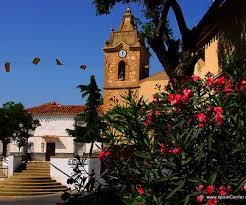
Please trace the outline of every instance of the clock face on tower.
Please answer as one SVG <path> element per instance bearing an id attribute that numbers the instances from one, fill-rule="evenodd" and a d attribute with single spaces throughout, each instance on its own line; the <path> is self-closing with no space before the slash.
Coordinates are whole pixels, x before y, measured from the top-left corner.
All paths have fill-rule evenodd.
<path id="1" fill-rule="evenodd" d="M 127 54 L 126 50 L 122 49 L 118 52 L 119 57 L 123 58 L 126 57 Z"/>

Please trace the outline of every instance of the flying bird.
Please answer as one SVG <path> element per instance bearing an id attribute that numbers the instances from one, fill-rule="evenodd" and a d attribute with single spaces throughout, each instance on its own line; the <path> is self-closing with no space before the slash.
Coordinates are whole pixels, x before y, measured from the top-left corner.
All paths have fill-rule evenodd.
<path id="1" fill-rule="evenodd" d="M 79 67 L 84 70 L 86 69 L 86 65 L 83 64 Z"/>
<path id="2" fill-rule="evenodd" d="M 59 65 L 63 65 L 59 59 L 56 59 L 56 64 Z"/>
<path id="3" fill-rule="evenodd" d="M 5 68 L 6 72 L 10 72 L 10 63 L 8 62 L 5 63 Z"/>
<path id="4" fill-rule="evenodd" d="M 34 57 L 36 58 L 34 58 L 32 63 L 36 65 L 40 62 L 40 58 Z"/>

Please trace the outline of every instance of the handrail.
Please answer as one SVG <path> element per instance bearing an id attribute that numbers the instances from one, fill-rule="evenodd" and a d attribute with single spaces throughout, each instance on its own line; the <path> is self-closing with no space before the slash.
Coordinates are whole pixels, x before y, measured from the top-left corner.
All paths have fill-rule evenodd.
<path id="1" fill-rule="evenodd" d="M 70 176 L 59 168 L 50 162 L 51 165 L 56 169 L 65 175 L 70 178 L 72 176 Z"/>

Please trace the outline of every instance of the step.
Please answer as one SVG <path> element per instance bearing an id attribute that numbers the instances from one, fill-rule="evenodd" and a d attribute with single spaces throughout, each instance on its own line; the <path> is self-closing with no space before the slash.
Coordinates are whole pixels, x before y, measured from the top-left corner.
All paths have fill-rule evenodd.
<path id="1" fill-rule="evenodd" d="M 30 182 L 34 181 L 38 182 L 41 181 L 39 182 L 44 181 L 51 181 L 51 178 L 49 177 L 23 177 L 17 176 L 19 177 L 15 176 L 17 177 L 12 176 L 14 177 L 9 178 L 8 181 L 32 181 Z"/>
<path id="2" fill-rule="evenodd" d="M 35 182 L 31 181 L 33 182 L 17 182 L 19 183 L 6 181 L 1 183 L 0 182 L 0 187 L 7 186 L 13 186 L 13 185 L 17 187 L 19 186 L 21 187 L 23 186 L 28 187 L 32 187 L 30 186 L 34 187 L 36 186 L 40 187 L 51 186 L 53 187 L 54 186 L 63 186 L 59 183 L 55 182 L 38 182 L 40 183 Z"/>
<path id="3" fill-rule="evenodd" d="M 2 185 L 0 186 L 0 190 L 3 189 L 7 190 L 8 189 L 12 188 L 17 189 L 35 189 L 33 190 L 38 189 L 56 189 L 65 188 L 65 186 L 59 185 L 48 185 L 42 186 L 38 185 L 34 186 L 32 184 L 28 185 L 23 185 L 15 184 L 9 185 L 9 184 L 7 185 Z"/>
<path id="4" fill-rule="evenodd" d="M 26 170 L 50 170 L 50 167 L 26 167 L 25 171 Z"/>
<path id="5" fill-rule="evenodd" d="M 19 188 L 9 187 L 10 188 L 4 187 L 6 188 L 0 188 L 0 193 L 5 192 L 19 192 L 21 193 L 30 192 L 34 193 L 39 192 L 60 192 L 65 191 L 68 189 L 63 187 L 58 188 L 54 188 L 40 189 L 29 189 L 21 188 L 17 189 Z"/>
<path id="6" fill-rule="evenodd" d="M 26 164 L 26 166 L 33 167 L 31 166 L 36 167 L 48 167 L 51 165 L 49 164 L 38 164 L 32 163 L 34 164 Z"/>
<path id="7" fill-rule="evenodd" d="M 42 173 L 42 172 L 46 173 L 46 172 L 50 173 L 50 172 L 49 168 L 48 170 L 44 169 L 45 170 L 40 169 L 36 169 L 32 170 L 29 169 L 25 170 L 27 169 L 21 171 L 23 172 L 20 173 L 34 173 L 38 172 Z"/>
<path id="8" fill-rule="evenodd" d="M 32 182 L 38 183 L 45 182 L 49 182 L 52 180 L 48 179 L 36 179 L 30 178 L 32 179 L 22 178 L 14 178 L 16 179 L 7 180 L 10 181 L 14 182 L 14 181 L 19 183 L 19 182 L 34 183 Z"/>
<path id="9" fill-rule="evenodd" d="M 50 168 L 50 165 L 45 166 L 43 165 L 28 165 L 25 167 L 30 168 Z"/>
<path id="10" fill-rule="evenodd" d="M 39 173 L 15 173 L 10 177 L 20 177 L 24 176 L 22 177 L 37 178 L 37 177 L 42 178 L 49 177 L 48 174 L 50 173 L 37 174 Z"/>
<path id="11" fill-rule="evenodd" d="M 3 192 L 3 190 L 0 194 L 0 196 L 28 196 L 43 195 L 47 195 L 57 193 L 59 192 L 18 192 L 20 191 L 16 192 Z"/>

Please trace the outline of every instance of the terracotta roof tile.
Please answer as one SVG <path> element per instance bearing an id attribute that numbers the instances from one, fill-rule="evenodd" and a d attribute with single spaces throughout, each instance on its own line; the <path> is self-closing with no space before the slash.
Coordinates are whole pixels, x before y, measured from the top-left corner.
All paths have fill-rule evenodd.
<path id="1" fill-rule="evenodd" d="M 57 115 L 68 114 L 73 114 L 78 115 L 76 114 L 82 113 L 85 111 L 86 107 L 85 105 L 62 105 L 55 102 L 50 102 L 42 105 L 31 108 L 26 109 L 26 111 L 34 115 L 50 115 L 55 114 L 53 115 L 59 114 Z"/>

